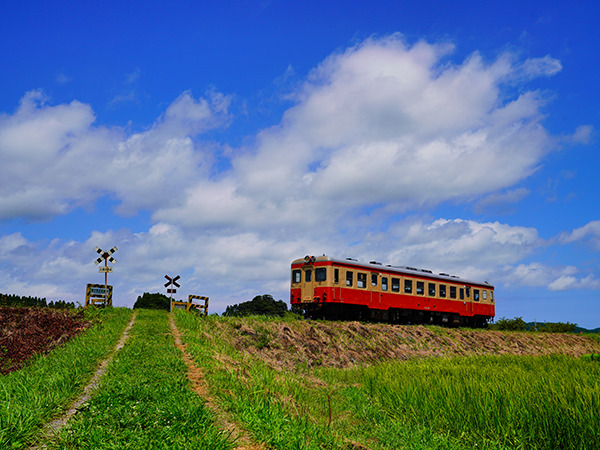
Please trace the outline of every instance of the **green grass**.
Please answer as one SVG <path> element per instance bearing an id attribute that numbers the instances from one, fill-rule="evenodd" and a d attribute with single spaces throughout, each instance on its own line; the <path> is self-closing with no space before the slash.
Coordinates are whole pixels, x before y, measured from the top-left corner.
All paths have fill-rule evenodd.
<path id="1" fill-rule="evenodd" d="M 240 423 L 253 434 L 255 440 L 276 449 L 341 449 L 360 448 L 361 444 L 373 448 L 411 448 L 407 443 L 414 444 L 412 448 L 462 448 L 454 439 L 425 428 L 408 425 L 400 425 L 399 429 L 390 429 L 391 436 L 379 436 L 383 429 L 376 430 L 375 421 L 378 415 L 385 416 L 385 411 L 373 409 L 363 394 L 351 388 L 353 383 L 331 380 L 316 376 L 317 372 L 307 366 L 292 372 L 284 370 L 276 371 L 257 359 L 229 344 L 228 335 L 234 330 L 246 325 L 257 330 L 258 340 L 255 344 L 259 350 L 263 342 L 263 323 L 280 319 L 199 317 L 177 312 L 175 318 L 190 352 L 198 365 L 203 368 L 213 394 L 224 408 Z M 333 421 L 329 420 L 329 404 Z"/>
<path id="2" fill-rule="evenodd" d="M 114 346 L 131 317 L 131 310 L 117 308 L 90 312 L 86 315 L 98 321 L 93 327 L 48 354 L 34 357 L 27 366 L 19 371 L 0 377 L 0 449 L 20 448 L 28 444 L 43 424 L 66 410 L 70 404 L 81 392 L 95 371 L 99 362 L 107 356 Z"/>
<path id="3" fill-rule="evenodd" d="M 600 387 L 597 381 L 600 374 L 600 365 L 565 356 L 527 357 L 506 356 L 488 357 L 435 359 L 383 364 L 374 367 L 340 371 L 327 370 L 320 373 L 324 378 L 348 385 L 359 380 L 355 395 L 363 396 L 372 405 L 374 410 L 384 412 L 384 423 L 412 424 L 439 432 L 458 439 L 469 446 L 519 448 L 596 448 L 600 442 L 600 418 L 597 413 L 600 402 Z M 362 416 L 369 421 L 369 415 Z"/>
<path id="4" fill-rule="evenodd" d="M 189 383 L 186 377 L 187 369 L 181 357 L 181 352 L 175 347 L 166 312 L 140 309 L 128 341 L 116 356 L 101 381 L 97 392 L 50 444 L 48 448 L 75 449 L 223 449 L 233 448 L 233 440 L 214 425 L 212 413 L 205 407 L 205 401 L 189 389 Z"/>
<path id="5" fill-rule="evenodd" d="M 506 356 L 439 358 L 392 362 L 349 369 L 315 369 L 308 366 L 297 367 L 295 371 L 275 370 L 239 347 L 235 349 L 229 336 L 244 326 L 255 330 L 258 340 L 241 345 L 254 345 L 257 350 L 269 343 L 265 323 L 272 319 L 246 318 L 242 319 L 209 317 L 205 319 L 177 312 L 176 321 L 197 364 L 204 368 L 210 386 L 223 407 L 248 428 L 259 442 L 264 442 L 274 448 L 348 448 L 366 446 L 374 449 L 419 448 L 598 448 L 600 441 L 600 384 L 600 365 L 595 361 L 563 356 L 528 357 Z M 331 423 L 328 417 L 331 403 Z"/>
<path id="6" fill-rule="evenodd" d="M 600 448 L 600 366 L 595 356 L 576 358 L 565 356 L 489 356 L 416 359 L 337 369 L 297 364 L 293 370 L 271 366 L 245 349 L 250 346 L 257 356 L 277 345 L 276 324 L 281 321 L 294 328 L 295 319 L 235 318 L 205 317 L 176 310 L 173 315 L 196 365 L 202 368 L 213 400 L 239 428 L 247 431 L 253 441 L 277 449 L 427 449 Z M 126 345 L 118 352 L 91 398 L 49 444 L 49 448 L 72 449 L 189 449 L 234 449 L 234 437 L 215 426 L 214 413 L 206 407 L 205 400 L 191 391 L 181 353 L 175 346 L 166 311 L 140 310 Z M 0 379 L 0 448 L 21 448 L 32 443 L 43 424 L 64 411 L 83 389 L 97 365 L 114 346 L 131 316 L 130 310 L 112 309 L 97 311 L 100 323 L 60 348 L 38 358 L 23 369 Z"/>

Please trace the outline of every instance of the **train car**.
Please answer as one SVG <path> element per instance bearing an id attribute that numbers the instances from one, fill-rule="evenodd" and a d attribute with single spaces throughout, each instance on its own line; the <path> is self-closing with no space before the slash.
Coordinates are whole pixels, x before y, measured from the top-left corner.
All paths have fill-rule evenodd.
<path id="1" fill-rule="evenodd" d="M 494 287 L 487 282 L 471 281 L 444 273 L 436 274 L 429 270 L 403 266 L 384 265 L 375 261 L 367 263 L 348 258 L 340 259 L 323 255 L 318 257 L 308 256 L 293 261 L 291 265 L 291 286 L 290 301 L 292 306 L 300 307 L 308 318 L 342 319 L 387 321 L 394 323 L 422 323 L 455 326 L 483 327 L 495 316 Z"/>

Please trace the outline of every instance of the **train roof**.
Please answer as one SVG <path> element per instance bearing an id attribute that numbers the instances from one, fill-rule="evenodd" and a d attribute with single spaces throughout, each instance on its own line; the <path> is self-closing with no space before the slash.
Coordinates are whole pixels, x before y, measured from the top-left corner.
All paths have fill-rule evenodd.
<path id="1" fill-rule="evenodd" d="M 358 266 L 371 270 L 374 268 L 388 272 L 393 272 L 405 275 L 419 276 L 432 279 L 448 281 L 454 283 L 463 283 L 475 285 L 493 289 L 493 285 L 486 281 L 476 281 L 463 278 L 445 273 L 434 274 L 432 270 L 427 269 L 423 269 L 407 266 L 385 265 L 378 261 L 363 262 L 353 258 L 336 258 L 323 255 L 314 257 L 314 262 L 324 262 L 324 261 L 347 265 Z M 304 264 L 307 257 L 293 260 L 292 265 L 297 264 Z"/>

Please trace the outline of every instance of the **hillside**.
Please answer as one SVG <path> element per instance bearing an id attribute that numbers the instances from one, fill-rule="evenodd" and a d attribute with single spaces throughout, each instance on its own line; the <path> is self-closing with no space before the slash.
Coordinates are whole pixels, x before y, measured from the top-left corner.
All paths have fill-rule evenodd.
<path id="1" fill-rule="evenodd" d="M 108 308 L 84 312 L 93 325 L 71 339 L 61 338 L 59 347 L 31 360 L 19 370 L 0 377 L 0 437 L 0 448 L 155 448 L 158 441 L 163 448 L 266 449 L 393 449 L 402 448 L 437 449 L 502 448 L 579 449 L 600 441 L 600 419 L 595 413 L 600 395 L 600 366 L 594 358 L 568 357 L 600 352 L 600 341 L 597 336 L 520 332 L 503 332 L 347 322 L 304 321 L 290 317 L 280 318 L 203 316 L 178 310 L 171 314 L 161 310 Z M 55 328 L 38 326 L 35 334 L 42 338 L 44 329 Z M 25 322 L 12 310 L 15 324 Z M 40 310 L 30 310 L 32 320 Z"/>
<path id="2" fill-rule="evenodd" d="M 266 320 L 255 317 L 214 321 L 213 331 L 222 339 L 241 351 L 247 352 L 263 360 L 272 366 L 291 369 L 298 365 L 320 366 L 341 368 L 361 364 L 369 364 L 390 359 L 403 359 L 442 356 L 461 356 L 490 354 L 535 355 L 560 354 L 575 356 L 591 353 L 600 353 L 600 340 L 583 334 L 569 334 L 514 332 L 444 328 L 431 326 L 408 326 L 372 323 L 311 321 L 295 320 L 288 321 Z"/>

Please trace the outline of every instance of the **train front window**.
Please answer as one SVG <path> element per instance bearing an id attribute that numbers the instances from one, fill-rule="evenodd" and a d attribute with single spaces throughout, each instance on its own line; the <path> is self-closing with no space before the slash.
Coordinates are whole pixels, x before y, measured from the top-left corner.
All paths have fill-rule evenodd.
<path id="1" fill-rule="evenodd" d="M 474 301 L 478 302 L 479 300 L 479 291 L 478 289 L 474 289 L 473 291 L 474 295 Z"/>
<path id="2" fill-rule="evenodd" d="M 372 273 L 371 276 L 371 285 L 375 287 L 376 285 L 377 287 L 378 279 L 378 275 L 374 273 Z"/>
<path id="3" fill-rule="evenodd" d="M 315 281 L 319 282 L 323 282 L 326 281 L 326 268 L 316 268 L 315 271 Z"/>
<path id="4" fill-rule="evenodd" d="M 360 288 L 366 288 L 366 286 L 367 274 L 363 273 L 358 273 L 357 276 L 357 287 Z"/>
<path id="5" fill-rule="evenodd" d="M 466 287 L 466 297 L 469 298 L 471 297 L 471 289 L 470 287 Z"/>
<path id="6" fill-rule="evenodd" d="M 411 294 L 412 292 L 412 280 L 405 280 L 404 285 L 404 292 L 408 294 Z"/>
<path id="7" fill-rule="evenodd" d="M 445 298 L 446 296 L 446 285 L 440 284 L 439 291 L 439 293 L 440 297 Z"/>
<path id="8" fill-rule="evenodd" d="M 300 283 L 301 281 L 301 270 L 293 270 L 292 273 L 292 283 Z"/>
<path id="9" fill-rule="evenodd" d="M 334 270 L 334 283 L 337 284 L 339 283 L 339 269 L 337 268 L 335 269 Z"/>
<path id="10" fill-rule="evenodd" d="M 451 298 L 455 299 L 457 296 L 457 291 L 455 286 L 450 286 L 450 298 Z"/>
<path id="11" fill-rule="evenodd" d="M 460 293 L 460 299 L 463 300 L 464 300 L 465 297 L 464 292 L 464 288 L 461 288 L 459 289 Z"/>
<path id="12" fill-rule="evenodd" d="M 391 281 L 391 290 L 394 292 L 399 292 L 400 288 L 400 279 L 396 278 L 392 278 Z"/>
<path id="13" fill-rule="evenodd" d="M 346 286 L 350 286 L 350 288 L 353 284 L 353 272 L 349 271 L 347 271 L 346 274 Z"/>
<path id="14" fill-rule="evenodd" d="M 305 282 L 311 282 L 312 280 L 312 270 L 305 270 Z"/>
<path id="15" fill-rule="evenodd" d="M 387 291 L 388 289 L 388 278 L 386 277 L 382 277 L 381 282 L 381 287 L 382 291 Z"/>
<path id="16" fill-rule="evenodd" d="M 424 295 L 424 282 L 420 281 L 417 281 L 416 286 L 416 291 L 417 295 Z"/>
<path id="17" fill-rule="evenodd" d="M 484 290 L 482 292 L 482 297 L 484 301 L 487 300 L 487 292 L 488 291 Z"/>

